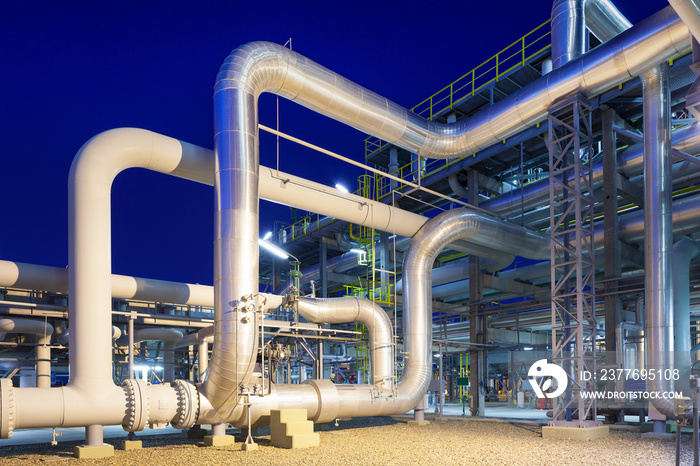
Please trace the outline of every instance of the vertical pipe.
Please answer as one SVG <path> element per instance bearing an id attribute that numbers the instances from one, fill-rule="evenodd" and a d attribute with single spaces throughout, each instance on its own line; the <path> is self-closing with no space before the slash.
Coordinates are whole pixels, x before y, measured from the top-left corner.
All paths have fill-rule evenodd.
<path id="1" fill-rule="evenodd" d="M 700 245 L 695 241 L 687 237 L 683 237 L 673 245 L 673 302 L 674 316 L 673 347 L 675 363 L 680 372 L 680 377 L 675 384 L 676 391 L 683 391 L 685 396 L 690 395 L 690 368 L 692 363 L 691 350 L 690 319 L 690 262 L 700 254 Z"/>
<path id="2" fill-rule="evenodd" d="M 443 378 L 444 380 L 443 369 L 443 347 L 442 343 L 439 343 L 439 390 L 440 388 L 439 397 L 439 409 L 440 417 L 443 417 L 444 393 Z"/>
<path id="3" fill-rule="evenodd" d="M 258 350 L 257 328 L 258 324 L 250 304 L 244 298 L 258 292 L 258 270 L 259 202 L 258 193 L 259 163 L 257 103 L 258 94 L 250 83 L 252 70 L 241 69 L 239 61 L 227 60 L 217 77 L 214 96 L 215 118 L 215 207 L 214 276 L 215 328 L 214 349 L 209 365 L 211 369 L 203 387 L 205 395 L 214 408 L 222 412 L 232 412 L 240 398 L 241 389 L 249 383 Z"/>
<path id="4" fill-rule="evenodd" d="M 696 377 L 693 382 L 693 407 L 692 414 L 693 436 L 692 440 L 693 442 L 693 465 L 698 466 L 700 462 L 700 390 L 698 390 L 698 380 Z"/>
<path id="5" fill-rule="evenodd" d="M 175 380 L 175 342 L 164 341 L 163 347 L 164 369 L 164 375 L 163 382 L 166 383 L 171 382 Z"/>
<path id="6" fill-rule="evenodd" d="M 644 169 L 645 271 L 646 335 L 648 347 L 647 369 L 654 371 L 673 370 L 673 362 L 670 356 L 673 340 L 673 300 L 672 265 L 672 186 L 670 148 L 670 94 L 668 76 L 668 65 L 664 63 L 641 75 L 643 87 L 644 121 Z M 649 390 L 659 392 L 672 391 L 672 381 L 661 377 L 649 381 Z M 669 418 L 673 418 L 673 403 L 668 400 L 659 399 L 651 401 L 658 411 Z M 660 429 L 660 421 L 656 420 L 655 428 Z"/>
<path id="7" fill-rule="evenodd" d="M 227 424 L 225 423 L 217 423 L 219 424 L 214 424 L 212 425 L 211 436 L 218 437 L 225 436 L 226 434 L 226 430 Z"/>
<path id="8" fill-rule="evenodd" d="M 323 347 L 323 341 L 319 340 L 317 344 L 317 349 L 316 371 L 315 379 L 324 379 L 324 370 Z"/>
<path id="9" fill-rule="evenodd" d="M 426 396 L 421 397 L 418 403 L 414 408 L 414 422 L 421 423 L 425 421 L 425 416 L 424 418 L 426 403 Z"/>
<path id="10" fill-rule="evenodd" d="M 36 387 L 41 388 L 51 388 L 51 364 L 50 335 L 37 337 L 36 358 Z"/>
<path id="11" fill-rule="evenodd" d="M 103 431 L 103 427 L 100 425 L 90 425 L 85 428 L 86 437 L 85 446 L 100 446 L 104 444 Z"/>
<path id="12" fill-rule="evenodd" d="M 476 344 L 470 352 L 471 367 L 470 372 L 470 382 L 472 393 L 471 416 L 483 417 L 485 407 L 482 387 L 486 387 L 482 382 L 487 380 L 485 350 L 477 345 L 487 343 L 487 320 L 484 316 L 480 315 L 481 303 L 483 296 L 483 278 L 481 273 L 480 258 L 475 255 L 469 255 L 469 268 L 470 342 Z M 470 170 L 468 174 L 468 200 L 471 205 L 477 206 L 479 200 L 478 193 L 479 189 L 478 174 L 475 170 Z"/>
<path id="13" fill-rule="evenodd" d="M 321 292 L 320 297 L 324 299 L 328 297 L 328 285 L 327 262 L 327 244 L 325 238 L 320 238 L 319 265 L 319 271 L 321 282 Z"/>
<path id="14" fill-rule="evenodd" d="M 391 174 L 398 176 L 396 172 L 399 168 L 398 155 L 398 147 L 390 147 L 390 157 L 388 169 Z M 393 192 L 398 186 L 398 182 L 392 180 L 390 184 L 390 188 Z"/>
<path id="15" fill-rule="evenodd" d="M 554 0 L 552 7 L 551 22 L 552 64 L 554 69 L 559 68 L 570 61 L 575 59 L 584 54 L 586 50 L 586 33 L 584 15 L 584 0 Z"/>
<path id="16" fill-rule="evenodd" d="M 128 336 L 129 340 L 128 357 L 129 379 L 134 379 L 134 323 L 135 313 L 136 312 L 132 311 L 129 317 L 128 324 Z"/>
<path id="17" fill-rule="evenodd" d="M 199 376 L 199 381 L 203 382 L 206 373 L 208 368 L 208 343 L 206 338 L 199 337 L 198 354 Z"/>

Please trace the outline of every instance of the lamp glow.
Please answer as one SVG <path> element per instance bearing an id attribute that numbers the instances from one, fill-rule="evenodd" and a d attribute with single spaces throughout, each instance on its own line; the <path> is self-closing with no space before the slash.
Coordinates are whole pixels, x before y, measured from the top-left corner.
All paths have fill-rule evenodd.
<path id="1" fill-rule="evenodd" d="M 349 190 L 343 186 L 344 185 L 337 183 L 339 184 L 335 184 L 335 188 L 342 192 L 343 193 L 349 193 Z"/>
<path id="2" fill-rule="evenodd" d="M 273 232 L 269 231 L 264 235 L 263 239 L 266 240 L 268 240 L 272 235 L 272 233 Z"/>
<path id="3" fill-rule="evenodd" d="M 283 259 L 287 259 L 289 256 L 285 251 L 262 238 L 259 238 L 259 245 L 268 251 L 274 254 Z"/>

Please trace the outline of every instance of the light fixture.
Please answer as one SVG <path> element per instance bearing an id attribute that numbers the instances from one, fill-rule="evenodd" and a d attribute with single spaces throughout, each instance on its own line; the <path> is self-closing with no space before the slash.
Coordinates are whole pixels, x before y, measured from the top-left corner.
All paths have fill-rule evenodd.
<path id="1" fill-rule="evenodd" d="M 287 259 L 289 256 L 285 251 L 262 238 L 259 238 L 259 245 L 270 252 L 283 259 Z"/>
<path id="2" fill-rule="evenodd" d="M 349 190 L 346 188 L 341 184 L 337 183 L 336 185 L 335 183 L 335 188 L 339 190 L 340 192 L 345 193 L 349 193 Z"/>
<path id="3" fill-rule="evenodd" d="M 273 232 L 269 231 L 264 235 L 263 239 L 266 240 L 268 240 L 272 235 L 272 233 Z"/>
<path id="4" fill-rule="evenodd" d="M 533 347 L 523 347 L 523 350 L 526 351 L 532 351 L 533 349 Z"/>
<path id="5" fill-rule="evenodd" d="M 359 254 L 363 254 L 366 252 L 362 249 L 354 248 L 349 251 L 352 252 Z"/>

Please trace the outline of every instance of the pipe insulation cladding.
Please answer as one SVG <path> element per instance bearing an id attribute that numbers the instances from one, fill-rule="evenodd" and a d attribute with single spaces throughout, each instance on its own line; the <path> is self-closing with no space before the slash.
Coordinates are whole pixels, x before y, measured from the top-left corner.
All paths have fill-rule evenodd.
<path id="1" fill-rule="evenodd" d="M 279 202 L 294 203 L 293 184 L 259 169 L 257 99 L 262 92 L 272 92 L 424 157 L 447 159 L 474 153 L 541 121 L 554 102 L 577 91 L 589 97 L 624 82 L 689 47 L 687 28 L 669 7 L 590 52 L 571 61 L 465 121 L 443 124 L 426 120 L 286 48 L 266 42 L 248 43 L 233 51 L 221 68 L 215 87 L 215 159 L 213 167 L 202 148 L 136 128 L 104 132 L 86 143 L 76 156 L 69 175 L 69 253 L 70 383 L 64 388 L 14 389 L 7 380 L 0 380 L 0 401 L 12 400 L 12 410 L 0 413 L 0 436 L 7 436 L 13 428 L 88 426 L 87 445 L 102 443 L 101 425 L 122 424 L 129 432 L 168 420 L 181 429 L 197 423 L 247 422 L 240 396 L 256 389 L 252 371 L 258 351 L 258 196 L 273 183 L 288 190 Z M 213 355 L 201 393 L 189 382 L 175 381 L 168 385 L 148 386 L 132 380 L 117 388 L 112 381 L 111 350 L 111 271 L 110 194 L 113 177 L 129 167 L 139 167 L 215 185 L 215 266 L 214 275 L 215 339 Z M 405 265 L 404 350 L 408 355 L 402 380 L 390 391 L 378 385 L 337 387 L 324 379 L 293 386 L 275 385 L 269 397 L 256 397 L 250 416 L 260 420 L 273 407 L 306 407 L 312 420 L 325 423 L 337 416 L 400 414 L 416 406 L 426 392 L 432 368 L 432 322 L 429 278 L 435 256 L 452 241 L 470 239 L 484 252 L 494 243 L 478 244 L 475 223 L 491 232 L 511 229 L 527 236 L 513 245 L 500 244 L 490 252 L 523 255 L 524 248 L 540 258 L 543 248 L 536 232 L 463 209 L 445 212 L 428 221 L 412 214 L 399 221 L 389 206 L 379 207 L 362 198 L 341 197 L 327 215 L 339 214 L 339 205 L 351 205 L 366 224 L 383 208 L 384 229 L 415 238 L 407 252 Z"/>

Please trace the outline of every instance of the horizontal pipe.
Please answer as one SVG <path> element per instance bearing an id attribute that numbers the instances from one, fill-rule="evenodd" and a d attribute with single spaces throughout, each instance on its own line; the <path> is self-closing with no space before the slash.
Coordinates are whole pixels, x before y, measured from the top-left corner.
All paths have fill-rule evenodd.
<path id="1" fill-rule="evenodd" d="M 518 189 L 502 194 L 481 202 L 480 206 L 497 215 L 504 217 L 519 216 L 523 210 L 528 210 L 548 205 L 549 201 L 549 180 L 545 178 L 525 185 L 522 189 Z M 618 172 L 626 178 L 631 179 L 643 175 L 643 144 L 636 144 L 618 152 Z M 672 143 L 674 148 L 685 153 L 696 154 L 700 151 L 700 125 L 694 124 L 676 129 L 672 133 Z M 601 188 L 603 184 L 603 166 L 602 159 L 598 159 L 593 162 L 592 185 L 594 189 Z M 674 164 L 674 176 L 681 176 L 682 174 L 698 172 L 698 167 L 686 161 Z M 639 184 L 643 183 L 642 179 L 634 181 Z"/>
<path id="2" fill-rule="evenodd" d="M 53 326 L 47 322 L 36 320 L 22 318 L 8 317 L 0 318 L 0 333 L 6 333 L 28 334 L 42 336 L 50 336 L 53 334 L 54 330 Z"/>

